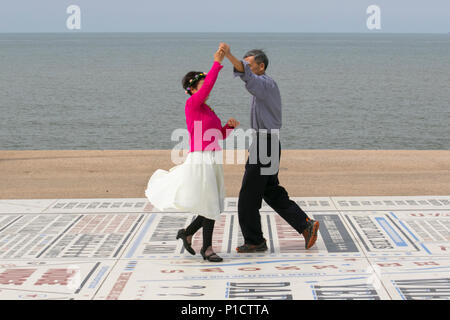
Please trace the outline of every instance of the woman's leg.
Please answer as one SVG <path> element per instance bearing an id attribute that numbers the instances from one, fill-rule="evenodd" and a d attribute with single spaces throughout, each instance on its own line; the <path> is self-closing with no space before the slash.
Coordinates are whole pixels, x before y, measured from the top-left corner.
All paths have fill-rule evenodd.
<path id="1" fill-rule="evenodd" d="M 189 243 L 192 243 L 192 238 L 195 233 L 203 226 L 204 217 L 200 215 L 198 215 L 191 223 L 186 229 L 186 237 Z"/>
<path id="2" fill-rule="evenodd" d="M 188 227 L 186 230 L 186 239 L 190 244 L 192 237 L 192 235 L 201 228 L 203 228 L 203 238 L 202 255 L 209 257 L 208 260 L 212 262 L 221 262 L 223 258 L 221 258 L 214 253 L 212 246 L 213 228 L 214 230 L 215 220 L 206 218 L 199 215 Z"/>
<path id="3" fill-rule="evenodd" d="M 203 225 L 202 223 L 203 231 L 203 246 L 202 248 L 207 256 L 213 253 L 212 245 L 213 229 L 214 231 L 215 220 L 206 218 L 203 217 Z"/>

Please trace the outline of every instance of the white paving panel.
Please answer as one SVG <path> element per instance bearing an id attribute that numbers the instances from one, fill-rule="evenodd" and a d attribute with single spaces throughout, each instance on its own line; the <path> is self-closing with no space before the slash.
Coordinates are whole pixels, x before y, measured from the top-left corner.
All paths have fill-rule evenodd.
<path id="1" fill-rule="evenodd" d="M 321 235 L 313 248 L 306 250 L 303 236 L 299 234 L 278 215 L 274 213 L 261 213 L 261 221 L 264 235 L 267 241 L 268 251 L 260 256 L 273 258 L 278 257 L 284 258 L 291 257 L 366 257 L 358 244 L 358 240 L 354 237 L 340 214 L 336 212 L 314 212 L 309 215 L 320 222 Z M 195 216 L 187 213 L 171 213 L 166 215 L 157 213 L 148 214 L 139 231 L 130 244 L 123 258 L 148 259 L 155 259 L 180 258 L 190 254 L 185 252 L 181 241 L 176 240 L 177 231 L 190 223 Z M 238 258 L 243 256 L 236 252 L 236 247 L 244 243 L 239 226 L 237 213 L 224 213 L 214 226 L 213 245 L 223 258 L 230 259 Z M 202 245 L 202 233 L 198 232 L 193 238 L 192 247 L 198 254 Z M 251 254 L 247 257 L 254 257 L 259 255 Z"/>
<path id="2" fill-rule="evenodd" d="M 428 256 L 432 255 L 437 256 L 447 256 L 450 251 L 450 211 L 419 211 L 354 211 L 342 212 L 364 251 L 368 257 L 373 256 Z"/>
<path id="3" fill-rule="evenodd" d="M 351 210 L 450 210 L 450 196 L 396 196 L 394 197 L 331 197 L 337 209 L 346 211 Z"/>
<path id="4" fill-rule="evenodd" d="M 194 236 L 192 246 L 197 253 L 194 257 L 185 251 L 180 240 L 174 239 L 178 230 L 186 227 L 195 217 L 192 213 L 176 211 L 158 212 L 146 198 L 0 200 L 0 299 L 187 299 L 191 300 L 280 299 L 449 299 L 450 280 L 450 196 L 397 197 L 291 197 L 309 216 L 321 223 L 316 245 L 306 251 L 304 239 L 264 202 L 261 209 L 261 223 L 268 246 L 268 252 L 251 254 L 238 254 L 235 248 L 243 243 L 237 211 L 238 198 L 227 198 L 225 211 L 215 225 L 213 244 L 215 251 L 224 258 L 224 262 L 214 264 L 203 260 L 199 252 L 202 245 L 201 230 Z"/>
<path id="5" fill-rule="evenodd" d="M 4 260 L 0 260 L 0 298 L 4 300 L 34 300 L 71 299 L 79 299 L 90 300 L 103 282 L 115 263 L 114 260 L 87 261 L 83 260 L 43 261 Z"/>
<path id="6" fill-rule="evenodd" d="M 106 212 L 119 213 L 131 213 L 135 212 L 139 213 L 146 212 L 151 212 L 155 210 L 148 200 L 143 198 L 124 198 L 122 199 L 59 199 L 54 202 L 52 206 L 45 210 L 45 213 L 102 213 Z"/>
<path id="7" fill-rule="evenodd" d="M 53 199 L 46 200 L 45 198 L 41 200 L 0 200 L 0 214 L 5 213 L 39 213 L 43 212 L 54 203 L 57 201 Z"/>
<path id="8" fill-rule="evenodd" d="M 212 265 L 192 258 L 172 260 L 122 260 L 114 269 L 107 284 L 102 287 L 95 298 L 100 299 L 205 299 L 222 300 L 245 299 L 341 299 L 345 298 L 362 299 L 390 299 L 383 287 L 375 288 L 368 280 L 372 275 L 369 263 L 363 259 L 343 259 L 339 261 L 324 259 L 313 260 L 307 259 L 291 259 L 287 260 L 262 258 L 249 260 L 237 258 L 230 262 Z"/>
<path id="9" fill-rule="evenodd" d="M 294 201 L 305 211 L 332 211 L 337 210 L 332 200 L 328 197 L 313 197 L 309 198 L 297 197 L 290 197 L 290 199 Z M 236 212 L 238 208 L 238 198 L 227 198 L 225 205 L 225 211 L 230 212 Z M 273 210 L 263 199 L 262 204 L 260 211 L 263 212 L 273 212 Z"/>
<path id="10" fill-rule="evenodd" d="M 27 259 L 40 258 L 44 259 L 55 258 L 114 258 L 118 257 L 144 217 L 144 215 L 135 213 L 125 214 L 106 213 L 102 214 L 35 214 L 13 215 L 0 215 L 0 259 Z"/>
<path id="11" fill-rule="evenodd" d="M 375 271 L 375 273 L 392 298 L 398 300 L 423 300 L 427 299 L 440 300 L 448 300 L 450 297 L 450 257 L 406 257 L 369 259 Z"/>

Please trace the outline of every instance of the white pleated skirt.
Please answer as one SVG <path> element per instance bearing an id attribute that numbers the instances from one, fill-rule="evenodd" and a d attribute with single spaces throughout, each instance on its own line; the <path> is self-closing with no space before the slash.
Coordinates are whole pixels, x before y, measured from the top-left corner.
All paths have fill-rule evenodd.
<path id="1" fill-rule="evenodd" d="M 224 210 L 225 192 L 223 168 L 222 163 L 222 151 L 195 151 L 189 153 L 183 163 L 172 168 L 168 171 L 160 169 L 155 171 L 149 180 L 145 194 L 152 205 L 161 211 L 167 211 L 175 209 L 203 216 L 207 218 L 217 220 L 219 216 Z"/>

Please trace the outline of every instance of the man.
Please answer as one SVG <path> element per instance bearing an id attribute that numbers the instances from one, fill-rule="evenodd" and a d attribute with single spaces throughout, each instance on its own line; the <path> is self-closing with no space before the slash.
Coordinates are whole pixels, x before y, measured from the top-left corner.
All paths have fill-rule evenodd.
<path id="1" fill-rule="evenodd" d="M 262 171 L 269 165 L 262 161 L 261 148 L 267 150 L 271 162 L 275 161 L 279 163 L 281 152 L 281 145 L 278 135 L 272 133 L 278 131 L 281 127 L 281 99 L 279 90 L 275 81 L 265 73 L 269 63 L 268 58 L 262 50 L 252 50 L 246 53 L 242 61 L 232 55 L 228 44 L 221 42 L 221 47 L 225 50 L 226 56 L 234 66 L 234 75 L 240 77 L 245 83 L 247 91 L 252 95 L 251 116 L 251 126 L 256 132 L 256 138 L 249 150 L 250 154 L 245 166 L 245 171 L 239 196 L 238 205 L 238 217 L 245 243 L 237 248 L 237 252 L 242 253 L 266 251 L 268 248 L 262 230 L 259 210 L 262 204 L 262 198 L 272 208 L 299 233 L 303 235 L 306 249 L 312 248 L 316 240 L 319 227 L 319 222 L 308 218 L 306 214 L 294 201 L 290 200 L 287 191 L 279 184 L 278 175 L 278 165 L 275 172 L 266 173 Z M 254 156 L 257 161 L 251 161 Z"/>

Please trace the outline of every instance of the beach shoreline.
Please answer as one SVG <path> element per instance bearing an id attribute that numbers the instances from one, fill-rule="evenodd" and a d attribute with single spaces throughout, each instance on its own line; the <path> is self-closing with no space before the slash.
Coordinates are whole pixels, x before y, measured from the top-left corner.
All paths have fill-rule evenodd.
<path id="1" fill-rule="evenodd" d="M 427 195 L 450 195 L 450 150 L 296 150 L 282 149 L 279 176 L 281 186 L 285 187 L 291 197 L 350 196 L 404 196 Z M 100 198 L 143 198 L 148 179 L 156 169 L 168 170 L 175 165 L 171 160 L 171 150 L 0 150 L 0 174 L 2 182 L 0 189 L 0 199 Z M 238 197 L 244 171 L 244 164 L 228 164 L 224 161 L 225 188 L 227 197 Z"/>

